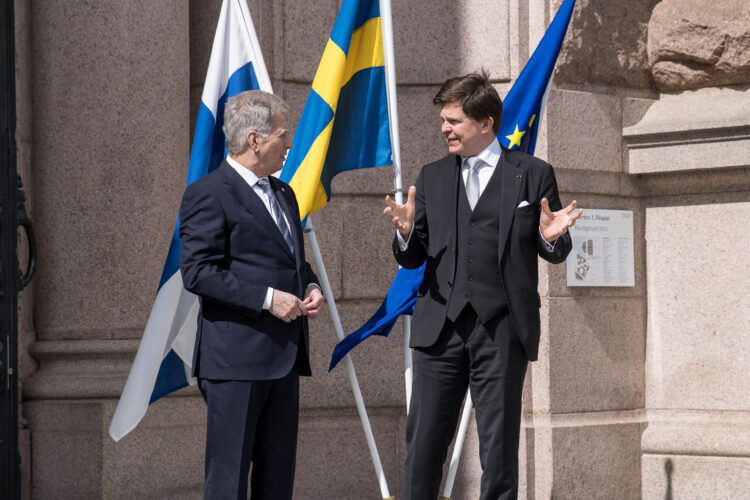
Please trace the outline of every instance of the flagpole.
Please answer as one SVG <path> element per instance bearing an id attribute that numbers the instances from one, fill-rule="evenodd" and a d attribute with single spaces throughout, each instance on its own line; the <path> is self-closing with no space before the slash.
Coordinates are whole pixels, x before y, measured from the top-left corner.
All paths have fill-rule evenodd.
<path id="1" fill-rule="evenodd" d="M 444 493 L 439 500 L 450 500 L 457 470 L 469 423 L 472 407 L 472 402 L 469 390 L 467 393 L 463 409 L 458 433 L 457 434 L 455 443 L 444 488 Z"/>
<path id="2" fill-rule="evenodd" d="M 381 495 L 384 500 L 396 500 L 390 494 L 373 434 L 353 365 L 348 353 L 343 360 L 349 377 L 357 408 L 380 487 Z M 319 274 L 324 295 L 329 307 L 337 336 L 340 342 L 344 337 L 344 333 L 330 284 L 315 233 L 311 217 L 308 215 L 304 231 L 308 237 Z M 260 47 L 249 10 L 245 0 L 238 0 L 245 22 L 246 34 L 250 40 L 254 42 L 253 47 Z M 269 90 L 272 86 L 264 62 L 255 76 L 260 80 L 266 80 Z M 255 55 L 262 63 L 263 59 L 261 51 L 257 50 Z"/>
<path id="3" fill-rule="evenodd" d="M 380 487 L 381 495 L 384 500 L 396 500 L 390 495 L 370 423 L 366 410 L 361 392 L 350 356 L 347 354 L 343 360 L 352 388 L 357 408 Z M 321 254 L 311 218 L 308 214 L 304 232 L 308 237 L 319 274 L 320 282 L 329 307 L 336 332 L 339 341 L 343 340 L 345 336 Z"/>
<path id="4" fill-rule="evenodd" d="M 271 81 L 265 63 L 249 9 L 246 0 L 236 0 L 239 5 L 245 25 L 245 33 L 248 45 L 251 49 L 258 64 L 254 66 L 255 74 L 261 88 L 266 88 L 271 89 Z"/>
<path id="5" fill-rule="evenodd" d="M 395 57 L 393 37 L 391 0 L 379 0 L 383 44 L 385 73 L 390 135 L 393 158 L 394 188 L 394 198 L 396 203 L 403 204 L 403 192 L 401 168 L 400 145 L 397 98 L 397 89 L 395 67 Z M 411 331 L 411 317 L 405 314 L 402 318 L 404 341 L 404 354 L 406 403 L 407 415 L 410 402 L 412 383 L 412 360 L 411 351 L 409 347 Z"/>

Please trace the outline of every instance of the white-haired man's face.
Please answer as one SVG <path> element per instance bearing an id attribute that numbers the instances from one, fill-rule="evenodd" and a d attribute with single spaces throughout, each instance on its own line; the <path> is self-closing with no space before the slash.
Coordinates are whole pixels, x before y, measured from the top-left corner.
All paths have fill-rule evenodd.
<path id="1" fill-rule="evenodd" d="M 292 136 L 288 126 L 284 115 L 277 112 L 272 116 L 271 129 L 270 133 L 266 137 L 256 136 L 258 165 L 260 172 L 256 172 L 259 178 L 270 175 L 281 170 L 288 151 L 292 146 Z"/>

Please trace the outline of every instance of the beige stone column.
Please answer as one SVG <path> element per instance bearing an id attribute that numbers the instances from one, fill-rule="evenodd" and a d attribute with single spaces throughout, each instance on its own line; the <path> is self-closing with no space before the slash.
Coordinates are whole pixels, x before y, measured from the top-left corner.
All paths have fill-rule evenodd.
<path id="1" fill-rule="evenodd" d="M 747 376 L 750 347 L 750 307 L 747 300 L 749 276 L 747 255 L 748 239 L 739 222 L 750 216 L 750 180 L 748 156 L 750 149 L 750 92 L 744 89 L 708 88 L 665 95 L 651 106 L 638 123 L 624 129 L 628 170 L 639 173 L 644 187 L 647 277 L 646 412 L 648 426 L 642 436 L 642 490 L 644 499 L 664 498 L 667 491 L 675 498 L 744 498 L 750 494 L 750 383 Z"/>
<path id="2" fill-rule="evenodd" d="M 650 97 L 647 60 L 643 45 L 652 1 L 636 1 L 628 5 L 591 0 L 577 2 L 547 101 L 546 115 L 542 119 L 535 155 L 554 165 L 563 205 L 576 199 L 580 208 L 630 210 L 634 212 L 635 264 L 635 287 L 567 287 L 565 265 L 551 265 L 540 260 L 539 292 L 542 298 L 542 337 L 538 361 L 531 365 L 525 390 L 521 461 L 523 470 L 521 481 L 523 498 L 640 498 L 640 437 L 644 424 L 645 279 L 642 202 L 630 176 L 623 169 L 622 154 L 623 101 L 633 96 Z M 560 2 L 534 2 L 537 9 L 550 9 L 549 14 L 531 11 L 530 52 L 544 31 L 532 23 L 549 23 Z"/>
<path id="3" fill-rule="evenodd" d="M 179 491 L 183 481 L 176 472 L 187 466 L 185 460 L 158 455 L 158 441 L 180 433 L 176 426 L 151 441 L 114 446 L 106 430 L 153 300 L 185 180 L 189 148 L 189 31 L 188 4 L 182 1 L 138 2 L 103 1 L 85 2 L 58 0 L 30 3 L 31 127 L 34 215 L 37 240 L 37 274 L 35 280 L 34 315 L 38 336 L 30 351 L 39 362 L 39 370 L 23 385 L 24 409 L 31 430 L 32 494 L 35 498 L 80 498 L 119 497 L 125 490 L 130 495 Z M 162 413 L 161 426 L 190 414 L 182 410 Z M 201 461 L 201 454 L 192 454 L 188 460 Z"/>

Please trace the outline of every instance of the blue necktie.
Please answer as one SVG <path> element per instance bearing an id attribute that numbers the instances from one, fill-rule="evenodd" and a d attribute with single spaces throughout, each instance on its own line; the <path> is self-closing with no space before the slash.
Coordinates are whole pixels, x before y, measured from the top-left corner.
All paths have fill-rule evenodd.
<path id="1" fill-rule="evenodd" d="M 258 184 L 264 191 L 269 199 L 272 215 L 276 222 L 278 228 L 292 253 L 294 253 L 290 229 L 283 215 L 279 202 L 278 202 L 267 178 L 264 177 L 258 180 Z"/>

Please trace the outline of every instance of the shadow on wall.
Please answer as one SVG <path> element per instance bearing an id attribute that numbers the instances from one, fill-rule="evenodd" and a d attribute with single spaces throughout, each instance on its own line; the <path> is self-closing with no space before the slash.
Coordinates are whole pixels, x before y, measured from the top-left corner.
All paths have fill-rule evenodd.
<path id="1" fill-rule="evenodd" d="M 672 489 L 672 483 L 673 463 L 671 459 L 666 459 L 664 466 L 666 478 L 666 482 L 667 486 L 665 494 L 665 500 L 673 500 Z"/>
<path id="2" fill-rule="evenodd" d="M 555 81 L 559 83 L 589 84 L 644 89 L 654 89 L 655 85 L 649 67 L 647 47 L 650 17 L 658 0 L 633 0 L 629 2 L 612 2 L 608 0 L 577 0 L 572 20 L 558 62 Z"/>

